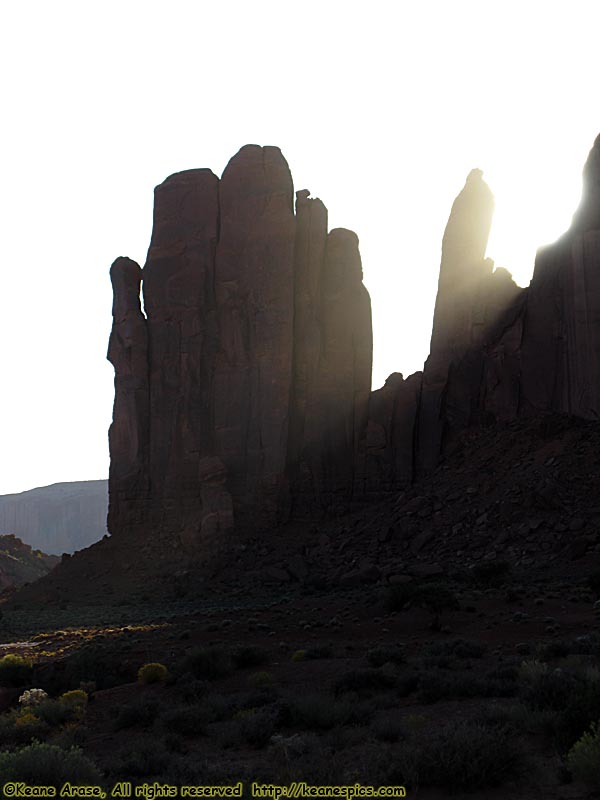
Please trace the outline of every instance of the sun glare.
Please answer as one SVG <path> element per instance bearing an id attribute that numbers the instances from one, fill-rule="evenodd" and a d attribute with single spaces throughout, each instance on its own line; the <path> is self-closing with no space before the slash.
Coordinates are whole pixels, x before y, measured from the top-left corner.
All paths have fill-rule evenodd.
<path id="1" fill-rule="evenodd" d="M 537 249 L 554 241 L 567 231 L 581 196 L 581 169 L 583 161 L 578 166 L 572 165 L 571 171 L 558 164 L 552 176 L 543 173 L 539 166 L 537 173 L 527 172 L 519 185 L 519 191 L 515 191 L 515 184 L 504 177 L 509 170 L 495 169 L 486 170 L 485 176 L 494 194 L 496 202 L 495 211 L 487 252 L 488 256 L 494 260 L 496 268 L 503 267 L 509 270 L 519 285 L 526 287 L 532 277 Z"/>

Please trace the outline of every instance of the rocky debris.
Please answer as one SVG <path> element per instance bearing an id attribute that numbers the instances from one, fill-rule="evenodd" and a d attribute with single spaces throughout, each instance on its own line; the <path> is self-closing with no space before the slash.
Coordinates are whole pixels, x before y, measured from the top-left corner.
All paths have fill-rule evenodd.
<path id="1" fill-rule="evenodd" d="M 109 530 L 118 535 L 134 527 L 171 531 L 193 550 L 237 527 L 272 526 L 291 515 L 344 507 L 352 497 L 359 444 L 364 439 L 371 380 L 372 346 L 370 298 L 362 283 L 362 269 L 356 234 L 343 228 L 327 232 L 327 212 L 321 201 L 310 199 L 307 191 L 298 192 L 294 214 L 292 178 L 287 163 L 278 148 L 248 145 L 231 159 L 220 180 L 208 169 L 195 169 L 173 175 L 155 190 L 154 227 L 144 270 L 128 259 L 117 259 L 111 271 L 115 299 L 109 357 L 115 368 L 115 404 L 110 436 L 111 456 Z M 204 465 L 218 463 L 217 477 L 204 475 Z M 140 308 L 140 282 L 143 292 L 145 317 Z"/>
<path id="2" fill-rule="evenodd" d="M 321 552 L 310 568 L 328 584 L 356 590 L 372 581 L 361 578 L 361 569 L 374 564 L 381 577 L 372 580 L 398 584 L 424 580 L 445 580 L 454 574 L 470 574 L 475 567 L 501 574 L 504 568 L 564 572 L 573 568 L 591 571 L 600 564 L 600 535 L 593 521 L 600 475 L 596 455 L 600 442 L 600 424 L 567 418 L 525 418 L 498 424 L 486 428 L 466 430 L 459 438 L 459 446 L 434 472 L 394 500 L 388 499 L 336 522 L 323 522 L 319 529 L 333 541 L 344 542 L 344 546 Z M 548 479 L 562 485 L 562 504 L 532 514 L 530 488 Z M 381 542 L 377 533 L 385 523 L 397 525 L 403 533 Z M 430 509 L 432 513 L 423 517 L 420 513 Z M 549 449 L 555 454 L 550 460 Z"/>
<path id="3" fill-rule="evenodd" d="M 32 582 L 49 573 L 60 561 L 59 557 L 49 555 L 34 549 L 12 534 L 0 535 L 0 591 L 17 588 L 24 584 Z"/>

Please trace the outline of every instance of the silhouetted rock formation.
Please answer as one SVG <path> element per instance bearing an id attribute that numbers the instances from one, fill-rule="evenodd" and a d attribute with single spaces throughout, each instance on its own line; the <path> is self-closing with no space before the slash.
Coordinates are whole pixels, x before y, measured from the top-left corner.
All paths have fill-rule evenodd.
<path id="1" fill-rule="evenodd" d="M 521 414 L 534 414 L 540 411 L 565 413 L 588 419 L 599 419 L 600 412 L 600 136 L 596 141 L 584 169 L 584 183 L 582 200 L 571 227 L 558 241 L 538 251 L 533 276 L 529 288 L 513 294 L 504 277 L 495 292 L 497 320 L 479 347 L 473 348 L 454 365 L 446 390 L 450 399 L 462 392 L 468 403 L 471 412 L 460 419 L 462 427 L 482 419 L 510 420 Z"/>
<path id="2" fill-rule="evenodd" d="M 360 454 L 356 488 L 356 498 L 375 499 L 400 490 L 411 484 L 415 476 L 414 470 L 415 439 L 422 384 L 422 373 L 418 372 L 404 379 L 402 373 L 392 373 L 382 388 L 371 393 L 368 412 L 368 422 L 365 445 Z"/>
<path id="3" fill-rule="evenodd" d="M 304 312 L 313 320 L 316 335 L 312 340 L 309 332 L 306 340 L 299 334 L 295 362 L 299 367 L 295 375 L 304 409 L 298 409 L 298 415 L 302 422 L 302 431 L 297 424 L 293 451 L 295 455 L 292 473 L 292 499 L 294 513 L 325 508 L 330 510 L 346 508 L 352 492 L 359 446 L 365 434 L 371 382 L 372 358 L 372 338 L 370 298 L 362 283 L 362 267 L 356 234 L 346 229 L 334 229 L 327 236 L 317 281 L 321 288 L 319 301 L 311 312 L 306 309 L 305 296 L 301 294 L 296 306 L 298 318 L 302 319 Z"/>
<path id="4" fill-rule="evenodd" d="M 417 476 L 433 469 L 452 434 L 461 430 L 473 421 L 473 403 L 481 382 L 481 349 L 492 336 L 509 305 L 517 300 L 521 292 L 505 269 L 494 271 L 493 262 L 485 257 L 494 204 L 493 197 L 479 170 L 472 170 L 463 189 L 454 202 L 443 238 L 441 263 L 430 350 L 423 373 L 416 373 L 405 380 L 398 372 L 390 376 L 384 387 L 371 395 L 367 441 L 361 490 L 368 497 L 407 487 Z M 456 375 L 457 365 L 461 365 L 460 375 Z"/>
<path id="5" fill-rule="evenodd" d="M 600 140 L 598 136 L 585 166 L 582 201 L 569 230 L 555 243 L 538 250 L 532 281 L 527 289 L 519 289 L 505 270 L 491 271 L 491 263 L 483 259 L 491 209 L 489 192 L 477 174 L 471 191 L 474 206 L 460 200 L 473 180 L 473 172 L 454 205 L 445 236 L 430 356 L 425 366 L 417 432 L 417 463 L 419 471 L 427 471 L 436 465 L 442 452 L 457 433 L 474 424 L 514 420 L 517 416 L 548 412 L 566 413 L 587 419 L 600 418 Z M 469 225 L 454 219 L 458 209 L 473 220 Z M 448 262 L 450 240 L 453 254 Z M 451 229 L 459 236 L 448 236 Z"/>
<path id="6" fill-rule="evenodd" d="M 53 484 L 14 494 L 0 496 L 0 534 L 14 534 L 25 543 L 46 553 L 54 554 L 71 553 L 86 547 L 102 538 L 107 532 L 106 521 L 108 501 L 107 480 L 96 480 Z"/>
<path id="7" fill-rule="evenodd" d="M 118 258 L 112 266 L 110 273 L 113 289 L 113 324 L 109 342 L 108 357 L 115 369 L 115 397 L 112 424 L 109 431 L 109 443 L 111 458 L 108 485 L 112 487 L 113 501 L 108 513 L 108 527 L 112 530 L 114 509 L 118 506 L 121 519 L 126 519 L 128 524 L 141 521 L 143 505 L 148 495 L 148 479 L 146 470 L 148 441 L 148 340 L 146 320 L 140 306 L 141 268 L 128 258 Z"/>
<path id="8" fill-rule="evenodd" d="M 110 271 L 115 295 L 109 357 L 115 368 L 115 405 L 110 437 L 111 457 L 109 530 L 117 534 L 135 525 L 177 533 L 190 548 L 213 539 L 224 542 L 233 525 L 269 526 L 288 516 L 292 508 L 323 508 L 351 499 L 359 440 L 364 435 L 371 376 L 372 346 L 370 299 L 363 285 L 357 236 L 340 228 L 327 234 L 327 212 L 321 201 L 309 199 L 307 191 L 299 192 L 294 215 L 292 180 L 287 163 L 276 147 L 245 146 L 229 163 L 220 181 L 210 170 L 192 170 L 171 176 L 155 190 L 154 228 L 144 271 L 128 259 L 117 259 Z M 145 319 L 139 303 L 140 278 L 143 289 Z"/>
<path id="9" fill-rule="evenodd" d="M 372 347 L 370 298 L 363 284 L 357 235 L 344 229 L 327 230 L 327 209 L 306 191 L 297 192 L 294 214 L 292 178 L 280 150 L 246 145 L 228 164 L 220 182 L 209 170 L 193 170 L 172 176 L 156 189 L 153 237 L 144 271 L 127 259 L 117 259 L 111 271 L 115 295 L 109 357 L 115 367 L 115 410 L 110 435 L 111 455 L 109 528 L 114 534 L 135 527 L 178 534 L 186 548 L 206 551 L 225 543 L 235 526 L 268 527 L 287 518 L 347 510 L 351 503 L 395 493 L 434 468 L 458 434 L 471 425 L 510 420 L 542 410 L 596 419 L 600 412 L 600 136 L 585 165 L 583 198 L 570 230 L 556 243 L 539 251 L 530 288 L 520 289 L 507 271 L 485 258 L 494 200 L 480 170 L 473 170 L 454 203 L 444 235 L 430 352 L 423 371 L 407 378 L 395 372 L 382 388 L 370 394 Z M 145 317 L 138 300 L 142 283 Z"/>
<path id="10" fill-rule="evenodd" d="M 454 202 L 443 238 L 441 264 L 434 316 L 430 352 L 424 369 L 419 421 L 417 464 L 420 471 L 428 471 L 437 464 L 448 424 L 461 426 L 464 411 L 460 396 L 450 397 L 446 391 L 451 365 L 461 359 L 470 348 L 481 344 L 489 321 L 488 305 L 494 293 L 492 285 L 493 263 L 485 257 L 494 204 L 492 193 L 484 181 L 480 170 L 472 170 L 463 189 Z"/>

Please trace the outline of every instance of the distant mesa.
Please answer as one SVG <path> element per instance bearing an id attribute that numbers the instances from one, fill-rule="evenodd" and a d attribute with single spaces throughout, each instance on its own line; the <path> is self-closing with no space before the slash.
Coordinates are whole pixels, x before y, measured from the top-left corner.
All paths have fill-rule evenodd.
<path id="1" fill-rule="evenodd" d="M 102 538 L 107 533 L 106 520 L 108 501 L 108 488 L 106 479 L 59 483 L 14 494 L 0 495 L 0 534 L 13 534 L 33 548 L 52 554 L 73 553 L 88 546 Z"/>
<path id="2" fill-rule="evenodd" d="M 474 169 L 454 202 L 444 235 L 430 353 L 422 371 L 406 378 L 395 372 L 378 391 L 371 392 L 372 338 L 370 298 L 364 285 L 357 235 L 346 229 L 328 231 L 326 206 L 303 189 L 294 195 L 289 167 L 278 148 L 248 145 L 231 159 L 220 181 L 210 170 L 198 169 L 173 175 L 156 188 L 152 239 L 144 268 L 123 257 L 111 266 L 114 298 L 109 357 L 115 368 L 115 406 L 110 434 L 109 531 L 117 538 L 132 530 L 167 533 L 191 550 L 209 552 L 227 542 L 235 528 L 261 530 L 290 518 L 343 512 L 358 503 L 391 495 L 436 467 L 441 456 L 464 428 L 551 410 L 596 420 L 600 413 L 600 138 L 585 165 L 583 198 L 570 230 L 556 244 L 539 251 L 530 288 L 520 289 L 506 270 L 497 270 L 485 254 L 495 201 L 480 169 Z"/>

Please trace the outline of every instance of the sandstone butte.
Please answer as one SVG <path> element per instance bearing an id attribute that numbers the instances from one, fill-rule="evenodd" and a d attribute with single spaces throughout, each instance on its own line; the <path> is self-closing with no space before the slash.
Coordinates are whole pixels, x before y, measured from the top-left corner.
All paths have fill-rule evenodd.
<path id="1" fill-rule="evenodd" d="M 231 159 L 220 180 L 208 169 L 196 169 L 172 175 L 156 188 L 152 236 L 145 268 L 126 258 L 118 258 L 110 269 L 114 292 L 113 322 L 108 355 L 115 369 L 115 406 L 110 435 L 109 530 L 114 536 L 137 526 L 174 532 L 192 549 L 225 542 L 234 525 L 271 526 L 295 513 L 314 513 L 350 502 L 360 448 L 366 430 L 372 363 L 371 301 L 363 283 L 357 235 L 346 229 L 327 230 L 327 208 L 305 190 L 294 194 L 290 169 L 278 148 L 248 145 Z"/>
<path id="2" fill-rule="evenodd" d="M 327 208 L 305 190 L 294 193 L 290 169 L 278 148 L 247 145 L 231 159 L 220 180 L 208 169 L 194 169 L 171 176 L 156 188 L 152 239 L 144 268 L 126 258 L 117 258 L 111 269 L 114 297 L 109 357 L 115 369 L 115 405 L 110 435 L 109 530 L 116 538 L 134 530 L 169 532 L 191 550 L 208 552 L 227 543 L 236 527 L 270 527 L 292 518 L 343 512 L 355 505 L 396 492 L 433 469 L 458 433 L 468 427 L 544 412 L 558 412 L 596 420 L 600 415 L 600 136 L 584 167 L 584 193 L 570 229 L 556 243 L 539 250 L 530 287 L 523 289 L 485 257 L 494 199 L 479 170 L 473 170 L 453 205 L 444 236 L 430 352 L 423 371 L 406 378 L 395 372 L 381 389 L 371 392 L 372 338 L 370 298 L 364 286 L 357 236 L 347 229 L 327 230 Z"/>

